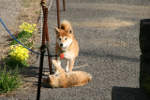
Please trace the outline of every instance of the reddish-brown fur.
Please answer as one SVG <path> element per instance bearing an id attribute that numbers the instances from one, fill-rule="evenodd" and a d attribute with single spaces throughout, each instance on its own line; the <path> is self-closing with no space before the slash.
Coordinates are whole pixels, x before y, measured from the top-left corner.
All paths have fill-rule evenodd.
<path id="1" fill-rule="evenodd" d="M 71 25 L 70 22 L 66 21 L 63 21 L 61 25 L 61 28 L 60 29 L 56 28 L 56 37 L 57 41 L 60 37 L 67 37 L 67 38 L 72 40 L 72 43 L 64 50 L 60 47 L 58 41 L 56 43 L 56 52 L 59 56 L 61 54 L 59 53 L 63 53 L 65 54 L 64 57 L 67 61 L 67 64 L 66 71 L 72 71 L 72 69 L 74 65 L 75 60 L 79 53 L 79 46 L 77 40 L 75 38 L 73 30 Z M 61 40 L 62 43 L 68 40 Z M 67 68 L 68 66 L 68 70 Z M 69 55 L 71 56 L 68 56 Z"/>

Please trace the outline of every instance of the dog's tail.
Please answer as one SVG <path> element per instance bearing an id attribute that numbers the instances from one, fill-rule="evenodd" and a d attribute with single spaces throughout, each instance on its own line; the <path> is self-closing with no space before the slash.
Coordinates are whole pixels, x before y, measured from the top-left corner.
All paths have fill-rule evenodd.
<path id="1" fill-rule="evenodd" d="M 66 20 L 63 20 L 61 23 L 61 27 L 60 28 L 68 32 L 72 33 L 73 32 L 72 27 L 70 22 Z"/>

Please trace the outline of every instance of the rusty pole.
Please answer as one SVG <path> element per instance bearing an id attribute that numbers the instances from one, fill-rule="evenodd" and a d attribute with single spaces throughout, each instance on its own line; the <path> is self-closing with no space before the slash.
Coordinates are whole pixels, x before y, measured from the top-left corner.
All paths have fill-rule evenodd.
<path id="1" fill-rule="evenodd" d="M 57 13 L 57 23 L 59 29 L 60 27 L 60 5 L 59 0 L 56 0 Z"/>
<path id="2" fill-rule="evenodd" d="M 60 27 L 60 13 L 59 0 L 56 0 L 56 4 L 57 12 L 57 25 L 59 29 Z M 55 46 L 55 55 L 57 55 L 57 48 Z M 56 41 L 56 46 L 57 44 L 57 39 Z M 56 59 L 57 61 L 57 56 Z"/>
<path id="3" fill-rule="evenodd" d="M 63 0 L 63 10 L 66 11 L 66 4 L 65 0 Z"/>
<path id="4" fill-rule="evenodd" d="M 41 86 L 42 75 L 43 67 L 44 55 L 46 47 L 45 42 L 46 44 L 45 39 L 46 41 L 46 35 L 47 29 L 46 31 L 47 27 L 47 24 L 46 26 L 47 21 L 46 16 L 47 18 L 47 14 L 45 8 L 46 8 L 45 5 L 45 0 L 41 0 L 42 9 L 43 9 L 44 20 L 43 25 L 42 38 L 42 43 L 41 47 L 40 51 L 41 49 L 40 62 L 39 72 L 38 83 L 37 96 L 36 100 L 40 100 L 40 96 Z"/>
<path id="5" fill-rule="evenodd" d="M 40 100 L 40 96 L 41 84 L 42 75 L 43 67 L 44 55 L 46 47 L 45 42 L 45 34 L 46 36 L 45 31 L 45 23 L 44 25 L 43 23 L 43 28 L 42 41 L 42 45 L 40 51 L 41 49 L 40 62 L 39 72 L 38 83 L 37 96 L 37 100 Z M 43 8 L 43 13 L 45 13 L 44 6 Z M 44 23 L 46 22 L 44 18 Z"/>
<path id="6" fill-rule="evenodd" d="M 43 13 L 44 12 L 46 12 L 42 14 L 44 14 L 44 18 L 45 22 L 43 25 L 44 28 L 45 26 L 45 36 L 43 36 L 41 37 L 45 39 L 46 37 L 47 45 L 47 50 L 48 56 L 49 70 L 50 74 L 52 74 L 52 63 L 50 55 L 50 41 L 48 33 L 48 25 L 47 21 L 48 23 L 47 17 L 48 19 L 48 8 L 46 6 L 46 1 L 44 0 L 42 0 L 41 4 L 42 4 Z"/>
<path id="7" fill-rule="evenodd" d="M 50 74 L 52 74 L 52 63 L 50 55 L 50 40 L 48 32 L 48 25 L 47 21 L 48 15 L 48 8 L 46 6 L 45 11 L 45 16 L 46 24 L 45 22 L 46 26 L 45 25 L 46 29 L 46 33 L 44 34 L 46 34 L 47 48 L 48 57 L 49 69 Z"/>

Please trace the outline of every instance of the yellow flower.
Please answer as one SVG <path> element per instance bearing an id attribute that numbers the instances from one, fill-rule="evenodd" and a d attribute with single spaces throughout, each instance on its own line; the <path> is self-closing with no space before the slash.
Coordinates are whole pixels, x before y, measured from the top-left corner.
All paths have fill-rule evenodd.
<path id="1" fill-rule="evenodd" d="M 36 24 L 30 24 L 26 22 L 22 23 L 19 27 L 20 29 L 27 32 L 32 33 L 35 31 L 36 31 Z"/>
<path id="2" fill-rule="evenodd" d="M 29 57 L 29 51 L 27 49 L 20 45 L 14 46 L 14 45 L 10 47 L 10 53 L 9 54 L 11 58 L 21 61 L 26 61 Z"/>

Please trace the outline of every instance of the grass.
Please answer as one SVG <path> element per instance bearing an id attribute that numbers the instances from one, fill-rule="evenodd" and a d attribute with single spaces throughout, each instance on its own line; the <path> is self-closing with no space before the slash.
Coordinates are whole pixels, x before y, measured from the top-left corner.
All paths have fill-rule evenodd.
<path id="1" fill-rule="evenodd" d="M 1 67 L 0 72 L 0 95 L 2 93 L 6 93 L 10 91 L 14 90 L 20 86 L 21 82 L 19 74 L 18 69 L 12 70 L 8 70 L 10 71 L 6 70 L 6 67 L 5 67 L 2 69 Z"/>

